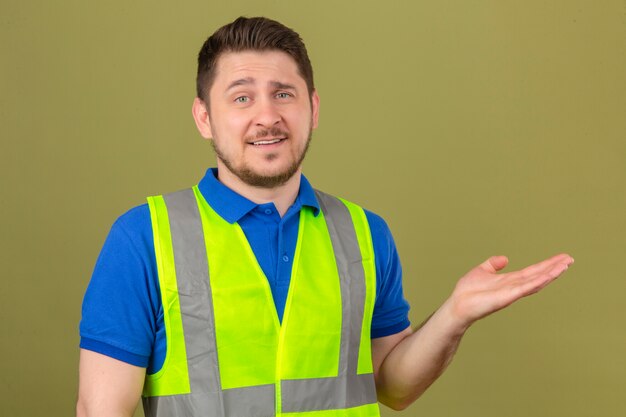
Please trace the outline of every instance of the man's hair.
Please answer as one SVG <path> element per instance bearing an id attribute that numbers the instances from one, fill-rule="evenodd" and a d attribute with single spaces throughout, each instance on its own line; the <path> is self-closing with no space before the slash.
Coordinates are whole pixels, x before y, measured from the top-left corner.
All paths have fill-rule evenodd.
<path id="1" fill-rule="evenodd" d="M 293 58 L 297 65 L 299 73 L 305 81 L 310 96 L 314 90 L 313 73 L 312 67 L 304 44 L 298 33 L 278 22 L 264 17 L 255 17 L 251 18 L 239 17 L 234 21 L 220 28 L 205 41 L 198 55 L 198 66 L 196 82 L 197 97 L 208 103 L 209 92 L 215 77 L 217 60 L 221 54 L 229 52 L 256 51 L 283 51 Z"/>

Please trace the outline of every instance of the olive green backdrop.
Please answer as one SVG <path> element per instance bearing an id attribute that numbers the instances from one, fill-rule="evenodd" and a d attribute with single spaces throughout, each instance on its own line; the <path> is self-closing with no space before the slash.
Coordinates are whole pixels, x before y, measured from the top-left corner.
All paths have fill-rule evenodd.
<path id="1" fill-rule="evenodd" d="M 195 183 L 215 161 L 209 146 L 197 133 L 189 111 L 194 94 L 195 56 L 205 38 L 219 26 L 241 15 L 265 15 L 282 21 L 300 32 L 309 47 L 321 100 L 321 120 L 304 171 L 317 187 L 350 199 L 384 216 L 394 233 L 405 270 L 405 293 L 412 305 L 411 318 L 416 325 L 445 299 L 460 275 L 492 254 L 508 254 L 515 269 L 561 251 L 570 252 L 578 262 L 545 291 L 477 324 L 466 337 L 450 370 L 416 403 L 400 416 L 565 416 L 569 417 L 622 416 L 626 407 L 626 325 L 624 254 L 626 247 L 626 11 L 625 1 L 438 1 L 434 2 L 214 1 L 0 1 L 1 247 L 0 415 L 7 416 L 68 416 L 73 413 L 77 387 L 78 327 L 82 297 L 101 246 L 114 219 L 148 195 L 176 190 Z"/>

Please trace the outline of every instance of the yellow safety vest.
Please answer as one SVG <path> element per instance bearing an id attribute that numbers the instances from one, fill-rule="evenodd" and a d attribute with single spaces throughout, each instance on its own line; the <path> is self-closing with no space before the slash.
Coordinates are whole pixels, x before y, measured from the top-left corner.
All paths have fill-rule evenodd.
<path id="1" fill-rule="evenodd" d="M 147 417 L 218 416 L 256 417 L 289 416 L 304 413 L 313 417 L 362 417 L 379 416 L 372 366 L 370 331 L 376 288 L 376 276 L 370 230 L 364 211 L 356 205 L 316 191 L 321 210 L 316 217 L 311 210 L 301 210 L 292 274 L 282 325 L 278 319 L 269 285 L 240 226 L 228 223 L 211 208 L 197 187 L 166 195 L 148 198 L 152 224 L 167 343 L 166 356 L 161 370 L 146 377 L 143 393 L 144 412 Z"/>

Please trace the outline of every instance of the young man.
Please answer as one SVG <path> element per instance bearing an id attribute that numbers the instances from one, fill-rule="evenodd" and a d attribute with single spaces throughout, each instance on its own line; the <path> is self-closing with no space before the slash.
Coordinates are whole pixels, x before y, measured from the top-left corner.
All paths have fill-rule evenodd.
<path id="1" fill-rule="evenodd" d="M 301 165 L 318 120 L 319 98 L 314 88 L 312 67 L 299 35 L 281 24 L 265 18 L 240 18 L 216 31 L 204 44 L 199 54 L 197 96 L 191 109 L 200 134 L 210 140 L 217 156 L 217 168 L 209 170 L 196 188 L 148 199 L 148 204 L 129 211 L 114 224 L 100 256 L 84 300 L 81 327 L 80 385 L 77 412 L 79 416 L 131 416 L 141 395 L 146 416 L 265 416 L 304 412 L 338 416 L 378 416 L 378 401 L 401 410 L 421 395 L 449 364 L 465 331 L 475 321 L 537 291 L 559 276 L 574 260 L 565 253 L 513 273 L 495 274 L 508 263 L 501 255 L 489 259 L 462 277 L 447 301 L 416 331 L 409 327 L 407 302 L 402 297 L 401 269 L 390 232 L 381 218 L 348 202 L 314 190 L 301 173 Z"/>

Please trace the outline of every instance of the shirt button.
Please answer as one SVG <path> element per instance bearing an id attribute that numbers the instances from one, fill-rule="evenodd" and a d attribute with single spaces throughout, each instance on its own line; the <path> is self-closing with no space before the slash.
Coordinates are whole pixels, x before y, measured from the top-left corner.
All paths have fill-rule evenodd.
<path id="1" fill-rule="evenodd" d="M 272 210 L 270 209 L 265 209 L 265 214 L 272 214 Z"/>
<path id="2" fill-rule="evenodd" d="M 283 255 L 282 259 L 284 262 L 288 262 L 289 261 L 289 257 L 287 255 Z"/>

